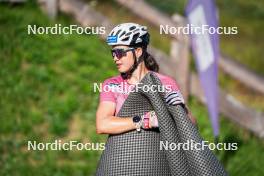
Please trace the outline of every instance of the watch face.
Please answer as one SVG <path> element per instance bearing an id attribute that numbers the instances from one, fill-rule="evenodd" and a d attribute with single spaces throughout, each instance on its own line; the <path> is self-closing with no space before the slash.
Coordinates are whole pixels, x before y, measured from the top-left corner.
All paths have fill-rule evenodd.
<path id="1" fill-rule="evenodd" d="M 133 122 L 136 123 L 140 121 L 141 120 L 140 116 L 134 116 L 133 118 Z"/>

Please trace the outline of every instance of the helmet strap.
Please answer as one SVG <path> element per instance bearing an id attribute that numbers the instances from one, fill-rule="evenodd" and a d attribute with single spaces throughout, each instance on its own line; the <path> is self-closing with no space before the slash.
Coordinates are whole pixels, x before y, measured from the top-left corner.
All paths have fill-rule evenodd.
<path id="1" fill-rule="evenodd" d="M 123 79 L 127 79 L 131 77 L 132 73 L 136 70 L 138 66 L 144 59 L 145 50 L 143 49 L 142 55 L 138 58 L 136 56 L 135 50 L 132 50 L 134 61 L 134 63 L 128 71 L 124 73 L 121 73 L 121 75 Z"/>

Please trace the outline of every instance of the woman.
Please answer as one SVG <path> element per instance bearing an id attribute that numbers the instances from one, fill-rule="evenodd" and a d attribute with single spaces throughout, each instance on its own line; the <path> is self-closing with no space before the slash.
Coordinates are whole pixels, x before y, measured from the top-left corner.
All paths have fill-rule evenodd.
<path id="1" fill-rule="evenodd" d="M 151 131 L 155 131 L 155 135 L 159 135 L 156 129 L 158 128 L 158 121 L 154 111 L 147 112 L 144 115 L 131 117 L 118 117 L 117 115 L 123 104 L 131 91 L 149 71 L 157 75 L 166 91 L 166 102 L 170 104 L 184 104 L 184 101 L 181 95 L 178 87 L 175 81 L 170 77 L 158 73 L 159 68 L 155 60 L 147 51 L 147 47 L 149 43 L 149 34 L 146 27 L 133 23 L 124 23 L 116 26 L 110 33 L 107 40 L 108 45 L 112 46 L 112 56 L 120 75 L 105 80 L 103 84 L 103 90 L 100 94 L 100 101 L 96 115 L 96 129 L 98 134 L 109 134 L 110 136 L 120 136 L 142 131 L 145 132 Z M 135 170 L 131 174 L 131 170 L 123 171 L 114 171 L 119 169 L 117 165 L 110 169 L 105 169 L 112 166 L 107 162 L 111 162 L 107 160 L 107 151 L 103 155 L 97 169 L 97 175 L 112 175 L 128 173 L 130 175 L 137 175 Z M 144 168 L 146 173 L 152 173 L 153 169 L 149 166 Z M 154 173 L 158 174 L 163 168 L 155 165 L 155 169 L 159 169 Z M 195 122 L 194 117 L 193 119 L 189 112 L 188 114 L 194 124 Z M 110 87 L 110 91 L 106 91 L 105 87 Z M 114 154 L 111 159 L 111 160 L 115 160 Z M 124 169 L 126 164 L 122 163 Z M 123 141 L 120 142 L 112 145 L 117 145 Z M 127 163 L 128 167 L 132 163 Z M 125 160 L 125 162 L 130 162 L 129 160 Z M 152 170 L 146 171 L 151 168 Z"/>

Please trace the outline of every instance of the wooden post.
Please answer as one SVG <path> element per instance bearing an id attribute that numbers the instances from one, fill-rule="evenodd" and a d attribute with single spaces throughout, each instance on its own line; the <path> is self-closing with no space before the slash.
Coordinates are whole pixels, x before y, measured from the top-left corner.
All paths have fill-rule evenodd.
<path id="1" fill-rule="evenodd" d="M 47 9 L 48 15 L 51 19 L 55 19 L 57 15 L 58 11 L 58 4 L 57 0 L 46 0 L 47 5 Z"/>
<path id="2" fill-rule="evenodd" d="M 184 98 L 187 102 L 190 90 L 190 72 L 189 67 L 190 63 L 189 54 L 189 38 L 188 36 L 183 34 L 179 34 L 181 39 L 181 41 L 176 40 L 178 39 L 172 38 L 170 55 L 174 64 L 176 80 L 179 85 Z M 172 19 L 175 23 L 180 24 L 184 27 L 186 25 L 185 20 L 178 15 L 173 15 Z"/>
<path id="3" fill-rule="evenodd" d="M 58 0 L 40 0 L 37 2 L 39 2 L 42 9 L 43 11 L 44 9 L 45 13 L 46 11 L 50 19 L 55 19 L 58 13 Z"/>

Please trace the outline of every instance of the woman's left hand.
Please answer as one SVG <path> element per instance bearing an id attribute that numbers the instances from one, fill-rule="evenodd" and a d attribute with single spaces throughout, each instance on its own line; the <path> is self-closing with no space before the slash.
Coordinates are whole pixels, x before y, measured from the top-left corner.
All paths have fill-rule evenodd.
<path id="1" fill-rule="evenodd" d="M 158 120 L 155 112 L 154 111 L 150 111 L 148 112 L 144 115 L 142 117 L 142 128 L 144 129 L 157 128 L 158 126 Z"/>
<path id="2" fill-rule="evenodd" d="M 184 102 L 184 100 L 182 94 L 181 95 L 180 91 L 174 91 L 167 93 L 165 97 L 166 103 L 169 105 L 175 106 L 176 105 L 182 104 L 184 107 L 186 111 L 187 115 L 190 119 L 193 124 L 196 124 L 196 120 L 195 118 L 188 109 Z"/>

